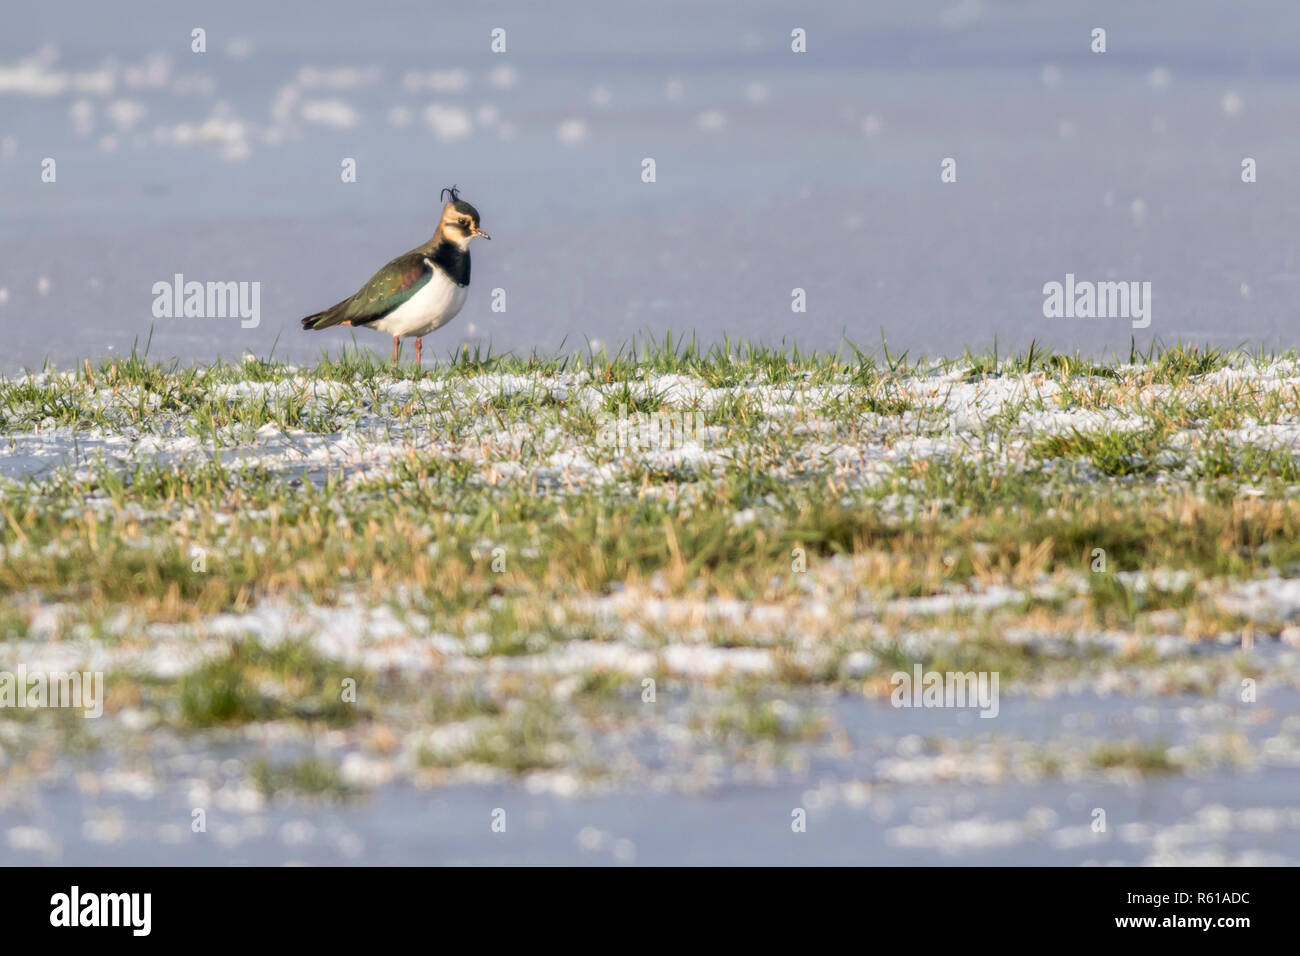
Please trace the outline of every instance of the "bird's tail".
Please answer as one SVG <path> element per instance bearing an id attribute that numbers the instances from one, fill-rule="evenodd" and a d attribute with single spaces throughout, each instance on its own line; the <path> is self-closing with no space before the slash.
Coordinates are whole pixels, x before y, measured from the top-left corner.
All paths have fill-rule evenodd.
<path id="1" fill-rule="evenodd" d="M 335 305 L 335 306 L 302 319 L 301 324 L 304 330 L 319 330 L 346 323 L 344 306 L 346 301 Z"/>

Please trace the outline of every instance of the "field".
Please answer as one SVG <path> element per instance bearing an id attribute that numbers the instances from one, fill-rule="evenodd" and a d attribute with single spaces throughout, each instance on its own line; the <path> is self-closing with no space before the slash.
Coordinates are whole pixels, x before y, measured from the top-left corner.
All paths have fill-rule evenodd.
<path id="1" fill-rule="evenodd" d="M 57 707 L 0 709 L 0 854 L 31 861 L 391 859 L 401 843 L 416 861 L 490 859 L 509 832 L 536 831 L 535 859 L 685 860 L 712 839 L 754 844 L 767 859 L 920 862 L 1300 862 L 1300 815 L 1292 798 L 1300 756 L 1300 357 L 1176 346 L 1105 361 L 1036 350 L 927 359 L 852 348 L 816 353 L 668 340 L 546 358 L 462 351 L 438 364 L 389 366 L 360 351 L 304 367 L 250 357 L 236 366 L 163 364 L 138 353 L 0 378 L 0 672 L 103 673 L 102 717 Z M 898 707 L 895 676 L 920 671 L 992 676 L 999 699 L 981 708 Z M 500 834 L 491 813 L 518 806 L 545 818 Z"/>

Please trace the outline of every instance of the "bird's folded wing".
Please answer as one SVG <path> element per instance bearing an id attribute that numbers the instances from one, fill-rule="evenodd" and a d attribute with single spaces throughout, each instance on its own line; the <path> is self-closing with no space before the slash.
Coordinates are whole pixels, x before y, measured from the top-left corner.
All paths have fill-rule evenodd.
<path id="1" fill-rule="evenodd" d="M 373 276 L 347 303 L 340 319 L 355 326 L 378 321 L 408 300 L 432 278 L 432 269 L 424 255 L 417 250 L 395 259 Z"/>

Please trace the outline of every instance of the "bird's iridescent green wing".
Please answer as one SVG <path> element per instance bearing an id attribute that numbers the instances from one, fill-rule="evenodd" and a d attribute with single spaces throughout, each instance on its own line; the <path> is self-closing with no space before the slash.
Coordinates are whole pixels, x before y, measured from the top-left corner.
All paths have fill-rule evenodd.
<path id="1" fill-rule="evenodd" d="M 356 326 L 378 321 L 408 300 L 432 278 L 432 271 L 423 252 L 413 251 L 393 260 L 373 276 L 348 302 L 342 319 Z"/>

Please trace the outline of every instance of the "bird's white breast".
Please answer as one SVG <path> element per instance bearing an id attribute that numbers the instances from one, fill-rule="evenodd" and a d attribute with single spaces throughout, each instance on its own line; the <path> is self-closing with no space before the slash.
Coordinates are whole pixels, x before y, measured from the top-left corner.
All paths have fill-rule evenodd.
<path id="1" fill-rule="evenodd" d="M 426 258 L 425 263 L 432 269 L 432 276 L 412 297 L 372 326 L 391 335 L 407 337 L 422 336 L 437 329 L 451 321 L 463 307 L 468 294 L 468 286 L 459 286 Z"/>

